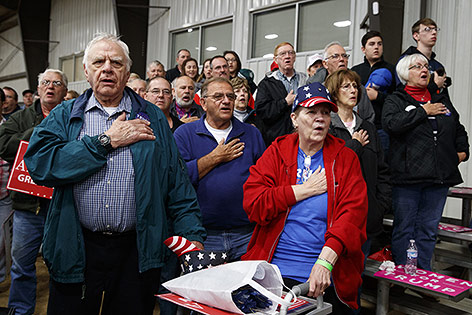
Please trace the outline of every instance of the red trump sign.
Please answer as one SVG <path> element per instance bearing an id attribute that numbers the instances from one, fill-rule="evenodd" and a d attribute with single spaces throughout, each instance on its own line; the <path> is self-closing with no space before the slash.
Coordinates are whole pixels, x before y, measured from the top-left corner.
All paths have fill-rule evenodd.
<path id="1" fill-rule="evenodd" d="M 52 199 L 53 188 L 42 186 L 35 184 L 30 176 L 25 164 L 23 158 L 28 146 L 28 142 L 21 140 L 14 163 L 12 167 L 9 179 L 7 185 L 7 189 L 24 193 L 44 198 Z"/>

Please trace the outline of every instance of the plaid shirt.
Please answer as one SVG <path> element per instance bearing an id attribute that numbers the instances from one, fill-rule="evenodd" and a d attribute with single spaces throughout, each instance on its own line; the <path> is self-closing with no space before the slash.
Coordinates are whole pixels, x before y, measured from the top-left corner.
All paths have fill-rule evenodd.
<path id="1" fill-rule="evenodd" d="M 134 171 L 131 152 L 129 147 L 120 147 L 107 154 L 107 164 L 100 170 L 83 181 L 74 185 L 74 196 L 80 221 L 82 226 L 92 231 L 105 231 L 122 232 L 135 229 L 136 223 L 136 210 L 134 184 Z M 117 117 L 124 111 L 128 118 L 132 106 L 130 97 L 123 97 L 119 105 L 110 115 L 92 94 L 85 108 L 83 126 L 78 138 L 79 140 L 86 136 L 96 136 L 108 130 Z"/>
<path id="2" fill-rule="evenodd" d="M 7 185 L 10 173 L 10 164 L 8 163 L 2 159 L 0 159 L 0 201 L 9 195 L 9 191 L 6 189 L 6 185 Z M 0 125 L 4 123 L 7 120 L 3 117 L 2 116 L 0 123 Z"/>

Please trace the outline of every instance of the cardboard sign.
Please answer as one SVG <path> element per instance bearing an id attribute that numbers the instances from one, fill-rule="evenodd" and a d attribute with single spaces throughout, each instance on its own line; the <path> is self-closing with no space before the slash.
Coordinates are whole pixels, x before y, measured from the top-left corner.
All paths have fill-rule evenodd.
<path id="1" fill-rule="evenodd" d="M 404 283 L 421 288 L 426 289 L 443 294 L 454 297 L 465 291 L 466 291 L 472 288 L 472 282 L 460 279 L 459 279 L 425 270 L 417 269 L 417 272 L 415 276 L 410 275 L 405 273 L 403 265 L 398 265 L 393 273 L 385 270 L 376 272 L 374 276 L 388 279 Z"/>
<path id="2" fill-rule="evenodd" d="M 236 313 L 226 311 L 215 308 L 199 303 L 184 298 L 178 295 L 171 293 L 161 294 L 156 296 L 160 298 L 166 300 L 183 307 L 193 310 L 197 311 L 200 313 L 208 315 L 235 315 Z M 288 314 L 294 314 L 292 315 L 303 313 L 316 307 L 316 300 L 311 299 L 303 297 L 299 297 L 295 303 L 288 308 Z M 284 296 L 282 294 L 282 299 Z"/>
<path id="3" fill-rule="evenodd" d="M 29 174 L 25 164 L 23 158 L 28 146 L 28 142 L 24 141 L 21 141 L 15 159 L 13 166 L 12 165 L 10 176 L 7 185 L 7 189 L 16 191 L 27 194 L 33 195 L 39 197 L 52 199 L 53 189 L 48 187 L 38 185 L 34 183 Z"/>
<path id="4" fill-rule="evenodd" d="M 455 225 L 451 224 L 443 223 L 439 223 L 438 228 L 440 230 L 441 230 L 458 233 L 468 232 L 472 231 L 472 228 Z"/>

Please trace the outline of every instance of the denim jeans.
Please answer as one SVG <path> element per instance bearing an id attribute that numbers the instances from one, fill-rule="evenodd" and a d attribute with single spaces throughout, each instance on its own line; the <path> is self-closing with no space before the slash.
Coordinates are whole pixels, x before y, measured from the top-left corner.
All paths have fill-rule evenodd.
<path id="1" fill-rule="evenodd" d="M 12 210 L 12 202 L 9 196 L 8 196 L 1 200 L 0 201 L 0 256 L 0 282 L 4 281 L 6 277 L 6 262 L 5 241 L 5 236 L 3 232 L 3 224 L 10 214 Z"/>
<path id="2" fill-rule="evenodd" d="M 254 228 L 253 226 L 243 226 L 245 227 L 236 228 L 229 230 L 211 230 L 207 229 L 207 238 L 204 244 L 205 250 L 226 251 L 230 262 L 236 261 L 240 260 L 241 256 L 246 253 L 248 244 L 251 238 Z"/>
<path id="3" fill-rule="evenodd" d="M 448 186 L 432 184 L 419 184 L 415 185 L 411 185 L 393 186 L 392 195 L 394 218 L 392 240 L 392 253 L 396 264 L 404 265 L 406 262 L 406 251 L 409 245 L 409 240 L 414 238 L 418 251 L 418 268 L 427 270 L 431 270 L 431 261 L 436 242 L 437 230 L 442 214 L 446 200 L 448 190 Z"/>
<path id="4" fill-rule="evenodd" d="M 35 263 L 37 258 L 43 235 L 44 225 L 46 216 L 41 212 L 37 215 L 28 211 L 23 211 L 15 210 L 13 220 L 12 258 L 11 277 L 11 285 L 8 306 L 15 309 L 15 314 L 34 314 L 36 299 L 36 287 L 37 283 Z"/>

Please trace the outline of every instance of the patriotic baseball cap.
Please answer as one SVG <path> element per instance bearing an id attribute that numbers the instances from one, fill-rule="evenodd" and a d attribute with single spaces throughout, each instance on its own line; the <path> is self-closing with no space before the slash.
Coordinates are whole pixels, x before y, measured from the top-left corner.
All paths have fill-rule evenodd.
<path id="1" fill-rule="evenodd" d="M 329 104 L 331 111 L 336 112 L 338 111 L 336 104 L 331 101 L 331 97 L 328 90 L 322 84 L 318 82 L 314 82 L 307 85 L 302 86 L 298 88 L 296 97 L 293 104 L 292 109 L 292 113 L 299 106 L 309 108 L 319 104 Z"/>

